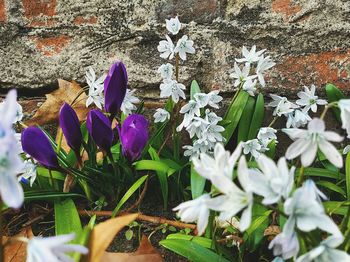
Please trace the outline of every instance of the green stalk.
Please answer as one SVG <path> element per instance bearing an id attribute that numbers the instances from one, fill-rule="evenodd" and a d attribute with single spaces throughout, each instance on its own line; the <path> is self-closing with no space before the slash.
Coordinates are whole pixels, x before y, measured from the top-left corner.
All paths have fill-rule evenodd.
<path id="1" fill-rule="evenodd" d="M 303 181 L 304 175 L 304 166 L 302 166 L 300 167 L 299 178 L 298 176 L 296 187 L 299 187 Z"/>
<path id="2" fill-rule="evenodd" d="M 3 237 L 3 229 L 2 231 L 3 223 L 3 210 L 2 212 L 3 207 L 3 203 L 1 197 L 0 199 L 0 262 L 3 262 L 4 260 L 4 254 Z"/>

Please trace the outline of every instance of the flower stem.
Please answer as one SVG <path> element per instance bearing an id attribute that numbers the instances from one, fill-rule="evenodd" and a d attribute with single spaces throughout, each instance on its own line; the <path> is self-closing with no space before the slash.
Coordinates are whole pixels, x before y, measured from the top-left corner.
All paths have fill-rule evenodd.
<path id="1" fill-rule="evenodd" d="M 113 168 L 114 174 L 116 177 L 119 177 L 119 170 L 116 164 L 115 163 L 111 152 L 109 152 L 111 151 L 107 152 L 107 156 L 111 163 Z"/>
<path id="2" fill-rule="evenodd" d="M 323 120 L 329 108 L 331 108 L 336 105 L 337 105 L 337 102 L 333 102 L 329 104 L 325 106 L 325 107 L 320 117 L 321 120 Z"/>
<path id="3" fill-rule="evenodd" d="M 59 126 L 58 130 L 57 141 L 57 147 L 56 152 L 58 155 L 60 151 L 62 146 L 63 133 L 61 128 Z"/>
<path id="4" fill-rule="evenodd" d="M 89 90 L 89 87 L 86 87 L 82 88 L 82 89 L 73 100 L 70 104 L 72 107 L 74 105 L 77 100 L 85 91 Z"/>
<path id="5" fill-rule="evenodd" d="M 2 211 L 3 207 L 3 203 L 1 197 L 0 198 L 0 262 L 3 262 L 4 260 L 4 254 L 3 237 L 3 228 L 2 230 L 3 224 L 3 213 Z"/>
<path id="6" fill-rule="evenodd" d="M 176 80 L 178 83 L 179 79 L 179 63 L 180 61 L 179 56 L 177 53 L 175 56 L 175 72 Z"/>
<path id="7" fill-rule="evenodd" d="M 300 168 L 299 175 L 298 177 L 296 186 L 299 187 L 303 181 L 304 173 L 305 169 L 304 171 L 304 166 L 301 166 Z"/>
<path id="8" fill-rule="evenodd" d="M 275 116 L 268 126 L 268 127 L 272 127 L 274 125 L 278 118 L 278 116 Z"/>

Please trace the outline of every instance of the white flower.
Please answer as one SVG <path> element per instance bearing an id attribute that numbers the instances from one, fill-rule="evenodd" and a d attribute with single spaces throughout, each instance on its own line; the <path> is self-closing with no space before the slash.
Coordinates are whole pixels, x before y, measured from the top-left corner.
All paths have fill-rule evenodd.
<path id="1" fill-rule="evenodd" d="M 105 74 L 100 77 L 101 78 L 96 79 L 96 75 L 92 67 L 90 66 L 86 72 L 85 78 L 89 87 L 88 97 L 86 103 L 86 107 L 88 107 L 92 104 L 94 104 L 100 109 L 102 109 L 102 105 L 104 104 L 104 98 L 103 94 L 104 86 L 104 81 L 106 77 L 106 75 Z"/>
<path id="2" fill-rule="evenodd" d="M 160 73 L 160 74 L 163 79 L 171 79 L 173 74 L 173 65 L 169 63 L 165 64 L 163 64 L 159 67 L 157 72 Z"/>
<path id="3" fill-rule="evenodd" d="M 347 137 L 350 138 L 350 99 L 342 99 L 338 101 L 338 106 L 341 112 L 342 128 L 345 129 L 348 135 Z"/>
<path id="4" fill-rule="evenodd" d="M 254 80 L 254 82 L 251 78 L 247 78 L 247 79 L 244 83 L 242 89 L 247 92 L 250 96 L 254 96 L 256 91 L 256 88 L 257 80 Z"/>
<path id="5" fill-rule="evenodd" d="M 248 50 L 244 45 L 242 49 L 242 54 L 244 58 L 238 59 L 235 60 L 240 63 L 242 62 L 245 62 L 250 64 L 254 62 L 257 62 L 260 58 L 260 57 L 266 49 L 261 50 L 257 52 L 256 51 L 256 45 L 252 46 L 251 50 L 249 52 Z"/>
<path id="6" fill-rule="evenodd" d="M 29 180 L 31 188 L 37 176 L 37 169 L 36 171 L 37 166 L 31 161 L 29 160 L 25 160 L 24 162 L 23 171 L 22 169 L 23 174 L 18 177 L 18 181 L 21 182 L 28 183 L 28 179 Z"/>
<path id="7" fill-rule="evenodd" d="M 298 108 L 298 106 L 290 102 L 286 97 L 282 97 L 274 94 L 270 94 L 270 97 L 274 100 L 267 105 L 271 107 L 276 107 L 273 113 L 274 116 L 278 115 L 276 116 L 286 115 L 294 111 L 295 108 Z"/>
<path id="8" fill-rule="evenodd" d="M 139 103 L 140 101 L 138 98 L 133 95 L 135 91 L 135 90 L 126 89 L 126 94 L 121 106 L 121 111 L 127 116 L 131 114 L 133 110 L 135 110 L 138 108 L 133 104 L 135 103 Z"/>
<path id="9" fill-rule="evenodd" d="M 174 211 L 178 211 L 178 215 L 182 221 L 187 222 L 197 222 L 198 235 L 202 235 L 203 234 L 208 223 L 209 213 L 209 209 L 207 205 L 208 201 L 209 199 L 210 201 L 210 195 L 208 194 L 203 194 L 203 195 L 193 200 L 187 201 L 183 203 L 182 203 L 173 209 Z"/>
<path id="10" fill-rule="evenodd" d="M 327 101 L 322 99 L 319 99 L 315 94 L 316 89 L 315 85 L 311 85 L 311 86 L 310 90 L 307 86 L 304 86 L 304 91 L 301 91 L 297 93 L 297 95 L 300 99 L 297 100 L 296 103 L 301 106 L 305 106 L 305 111 L 307 111 L 310 109 L 314 112 L 318 111 L 317 110 L 317 105 L 326 105 L 327 103 Z"/>
<path id="11" fill-rule="evenodd" d="M 195 134 L 198 137 L 202 137 L 202 134 L 207 128 L 210 123 L 204 119 L 203 119 L 199 117 L 195 117 L 191 120 L 193 121 L 188 125 L 186 129 L 188 132 L 190 136 L 190 138 L 193 138 Z"/>
<path id="12" fill-rule="evenodd" d="M 292 189 L 294 180 L 294 174 L 295 168 L 293 167 L 289 170 L 287 163 L 285 158 L 280 158 L 276 166 L 274 161 L 262 154 L 256 161 L 262 173 L 255 170 L 251 168 L 250 178 L 254 183 L 253 192 L 264 197 L 262 202 L 264 205 L 268 205 L 276 203 L 282 198 L 287 199 Z"/>
<path id="13" fill-rule="evenodd" d="M 12 126 L 17 116 L 17 95 L 16 90 L 11 90 L 8 94 L 4 102 L 4 108 L 7 110 L 1 110 L 0 113 L 0 180 L 0 196 L 6 205 L 13 208 L 18 208 L 22 205 L 24 198 L 23 190 L 16 177 L 21 171 L 23 167 L 23 162 L 18 154 L 19 152 L 18 143 Z"/>
<path id="14" fill-rule="evenodd" d="M 187 35 L 183 35 L 181 39 L 179 39 L 175 48 L 175 52 L 176 54 L 177 52 L 182 60 L 186 60 L 186 53 L 194 54 L 195 53 L 195 49 L 193 47 L 193 42 L 192 40 L 188 40 L 188 36 Z"/>
<path id="15" fill-rule="evenodd" d="M 170 119 L 170 113 L 164 109 L 160 108 L 159 108 L 157 109 L 156 110 L 156 111 L 154 115 L 155 120 L 154 121 L 155 123 L 159 122 L 163 122 L 167 120 L 168 119 Z"/>
<path id="16" fill-rule="evenodd" d="M 260 81 L 261 86 L 265 87 L 266 83 L 265 82 L 264 75 L 265 71 L 269 69 L 275 65 L 276 63 L 271 60 L 269 56 L 268 55 L 265 59 L 263 54 L 262 56 L 261 54 L 260 60 L 259 58 L 258 64 L 256 69 L 256 73 L 258 77 L 259 83 Z"/>
<path id="17" fill-rule="evenodd" d="M 308 193 L 310 198 L 315 199 L 321 203 L 321 200 L 327 200 L 327 196 L 321 191 L 317 188 L 316 184 L 310 179 L 309 179 L 304 182 L 303 187 L 307 193 Z"/>
<path id="18" fill-rule="evenodd" d="M 72 244 L 66 244 L 75 238 L 75 234 L 69 234 L 67 235 L 62 235 L 44 238 L 40 237 L 34 237 L 28 241 L 27 248 L 27 262 L 44 262 L 48 261 L 53 262 L 70 262 L 75 260 L 71 257 L 66 253 L 76 252 L 84 254 L 88 254 L 88 249 L 84 246 Z"/>
<path id="19" fill-rule="evenodd" d="M 182 123 L 176 129 L 178 132 L 182 130 L 183 127 L 187 128 L 192 121 L 195 115 L 198 116 L 200 116 L 200 106 L 198 102 L 194 100 L 190 100 L 189 102 L 180 109 L 180 113 L 185 115 L 184 116 Z"/>
<path id="20" fill-rule="evenodd" d="M 211 111 L 208 109 L 206 109 L 205 112 L 205 120 L 210 123 L 213 124 L 217 124 L 218 122 L 222 120 L 222 117 L 217 116 L 217 114 L 216 113 Z"/>
<path id="21" fill-rule="evenodd" d="M 171 59 L 169 60 L 173 59 L 174 55 L 174 45 L 171 39 L 167 34 L 166 36 L 166 40 L 161 40 L 157 48 L 160 53 L 161 53 L 160 56 L 161 57 L 165 59 L 169 59 L 167 58 Z"/>
<path id="22" fill-rule="evenodd" d="M 174 17 L 176 18 L 171 18 L 170 20 L 166 19 L 165 22 L 166 20 L 166 29 L 171 33 L 174 35 L 178 34 L 178 32 L 179 32 L 181 28 L 181 24 L 178 18 L 178 16 Z"/>
<path id="23" fill-rule="evenodd" d="M 212 107 L 217 109 L 219 108 L 218 103 L 219 103 L 224 99 L 219 95 L 219 91 L 218 90 L 214 90 L 207 94 L 203 93 L 196 93 L 194 96 L 195 100 L 197 101 L 201 108 L 205 107 L 208 105 Z"/>
<path id="24" fill-rule="evenodd" d="M 338 246 L 343 242 L 343 238 L 335 237 L 331 236 L 321 242 L 319 246 L 313 249 L 307 253 L 297 258 L 296 262 L 309 262 L 313 261 L 318 262 L 350 262 L 350 255 L 345 252 L 345 251 L 334 249 Z"/>
<path id="25" fill-rule="evenodd" d="M 234 70 L 230 75 L 231 78 L 236 79 L 234 83 L 234 87 L 236 87 L 240 85 L 242 83 L 246 81 L 248 80 L 246 79 L 253 79 L 257 76 L 249 76 L 250 68 L 250 64 L 245 64 L 245 65 L 242 70 L 242 72 L 236 62 L 234 64 Z"/>
<path id="26" fill-rule="evenodd" d="M 193 142 L 193 146 L 189 145 L 182 146 L 184 147 L 182 148 L 185 149 L 184 154 L 184 156 L 188 156 L 192 159 L 198 157 L 202 153 L 207 153 L 213 149 L 215 144 L 209 141 L 201 140 L 196 140 Z"/>
<path id="27" fill-rule="evenodd" d="M 214 152 L 213 157 L 205 153 L 201 153 L 200 157 L 194 158 L 192 160 L 195 169 L 199 175 L 211 181 L 211 182 L 215 187 L 219 188 L 221 192 L 225 193 L 229 193 L 231 189 L 233 170 L 241 154 L 242 149 L 240 143 L 231 156 L 230 152 L 225 150 L 224 146 L 220 143 L 216 143 L 214 148 Z"/>
<path id="28" fill-rule="evenodd" d="M 21 105 L 16 101 L 15 105 L 16 109 L 16 115 L 14 119 L 13 120 L 13 124 L 17 122 L 18 122 L 22 121 L 23 117 L 23 109 Z M 6 106 L 5 101 L 0 103 L 0 115 L 1 115 L 3 111 L 7 110 Z"/>
<path id="29" fill-rule="evenodd" d="M 230 219 L 242 210 L 243 210 L 240 220 L 239 227 L 240 231 L 244 231 L 250 226 L 252 214 L 253 199 L 252 188 L 252 184 L 249 178 L 249 172 L 246 161 L 244 155 L 240 159 L 238 166 L 237 176 L 241 186 L 242 186 L 243 190 L 239 188 L 230 180 L 221 175 L 222 180 L 225 178 L 225 181 L 221 183 L 222 187 L 217 187 L 219 191 L 223 192 L 224 194 L 211 199 L 208 203 L 209 208 L 216 211 L 220 212 L 218 219 L 222 221 L 226 221 Z"/>
<path id="30" fill-rule="evenodd" d="M 211 123 L 211 124 L 208 125 L 206 129 L 199 137 L 199 138 L 203 140 L 207 140 L 214 143 L 217 142 L 224 142 L 224 139 L 222 135 L 221 136 L 221 132 L 225 131 L 225 128 L 219 125 Z"/>
<path id="31" fill-rule="evenodd" d="M 160 96 L 162 98 L 166 98 L 171 96 L 173 101 L 176 103 L 178 102 L 180 97 L 184 99 L 186 99 L 186 97 L 184 91 L 182 91 L 186 89 L 184 85 L 180 83 L 179 83 L 175 80 L 164 80 L 164 81 L 160 86 L 161 93 Z"/>
<path id="32" fill-rule="evenodd" d="M 273 248 L 273 252 L 274 256 L 282 256 L 285 260 L 289 259 L 293 257 L 295 258 L 299 252 L 300 249 L 298 240 L 297 235 L 294 231 L 291 235 L 287 235 L 283 232 L 279 234 L 270 242 L 269 246 L 269 250 Z"/>
<path id="33" fill-rule="evenodd" d="M 266 146 L 273 140 L 277 140 L 277 135 L 276 137 L 277 130 L 271 127 L 262 127 L 261 129 L 260 127 L 257 137 L 264 146 Z"/>
<path id="34" fill-rule="evenodd" d="M 310 121 L 312 120 L 308 113 L 303 110 L 296 109 L 294 112 L 289 113 L 287 116 L 287 120 L 286 127 L 289 128 L 292 126 L 297 128 L 305 125 Z"/>
<path id="35" fill-rule="evenodd" d="M 307 167 L 311 165 L 315 158 L 317 153 L 318 147 L 321 151 L 330 162 L 337 167 L 341 168 L 343 165 L 343 160 L 341 155 L 338 151 L 329 141 L 336 142 L 340 142 L 344 139 L 336 133 L 332 131 L 325 131 L 325 124 L 323 120 L 315 118 L 308 124 L 308 130 L 294 128 L 286 129 L 281 130 L 286 133 L 291 139 L 295 141 L 288 148 L 286 152 L 286 157 L 288 160 L 293 159 L 301 155 L 301 162 L 303 166 Z"/>
<path id="36" fill-rule="evenodd" d="M 262 145 L 260 143 L 257 139 L 254 139 L 243 142 L 242 147 L 243 145 L 243 153 L 247 155 L 248 154 L 250 153 L 255 159 L 259 158 L 262 147 Z"/>
<path id="37" fill-rule="evenodd" d="M 309 232 L 318 228 L 331 234 L 340 237 L 341 233 L 338 227 L 332 219 L 325 214 L 323 206 L 318 200 L 315 195 L 314 192 L 310 191 L 310 188 L 304 184 L 301 188 L 299 188 L 294 192 L 292 197 L 286 200 L 284 204 L 284 212 L 289 216 L 287 221 L 284 226 L 283 231 L 285 234 L 290 235 L 294 230 L 295 226 L 302 231 Z"/>
<path id="38" fill-rule="evenodd" d="M 343 154 L 348 154 L 350 151 L 350 145 L 347 145 L 343 150 Z"/>

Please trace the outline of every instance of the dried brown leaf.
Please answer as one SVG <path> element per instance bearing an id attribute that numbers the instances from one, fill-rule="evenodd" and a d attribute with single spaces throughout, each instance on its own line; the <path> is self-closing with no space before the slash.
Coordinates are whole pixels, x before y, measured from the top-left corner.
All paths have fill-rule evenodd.
<path id="1" fill-rule="evenodd" d="M 117 253 L 105 252 L 104 256 L 102 257 L 101 261 L 106 262 L 162 262 L 163 260 L 160 254 L 152 245 L 148 239 L 144 234 L 142 238 L 140 245 L 136 252 L 132 253 Z"/>
<path id="2" fill-rule="evenodd" d="M 280 232 L 281 234 L 281 230 L 279 226 L 275 225 L 273 225 L 269 226 L 269 227 L 265 229 L 264 234 L 264 236 L 275 236 L 279 234 Z"/>
<path id="3" fill-rule="evenodd" d="M 93 262 L 100 261 L 103 256 L 105 251 L 119 231 L 123 229 L 124 227 L 128 225 L 137 218 L 138 214 L 133 214 L 129 215 L 122 216 L 110 219 L 95 226 L 93 230 L 90 238 L 89 247 L 89 256 L 88 261 Z"/>
<path id="4" fill-rule="evenodd" d="M 13 241 L 13 240 L 7 244 L 6 245 L 4 249 L 4 262 L 24 262 L 26 259 L 26 243 L 25 243 L 21 241 Z M 26 228 L 25 228 L 19 233 L 13 237 L 11 238 L 21 237 L 32 238 L 33 236 L 32 228 L 28 227 Z M 4 240 L 9 242 L 9 238 L 5 237 Z"/>
<path id="5" fill-rule="evenodd" d="M 29 120 L 24 123 L 27 125 L 42 125 L 57 122 L 58 118 L 59 111 L 64 102 L 71 103 L 83 89 L 75 82 L 69 82 L 65 80 L 58 79 L 59 88 L 51 93 L 46 95 L 46 101 L 42 104 L 33 117 Z M 85 93 L 82 93 L 73 107 L 77 113 L 79 120 L 82 121 L 85 119 L 87 114 L 89 110 L 85 105 L 87 97 Z"/>

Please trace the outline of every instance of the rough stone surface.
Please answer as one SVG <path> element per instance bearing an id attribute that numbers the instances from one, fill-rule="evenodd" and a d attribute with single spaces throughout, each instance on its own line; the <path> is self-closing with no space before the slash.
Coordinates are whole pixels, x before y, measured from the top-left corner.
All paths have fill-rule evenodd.
<path id="1" fill-rule="evenodd" d="M 57 78 L 85 82 L 84 75 L 86 68 L 91 65 L 99 73 L 106 71 L 111 63 L 117 59 L 123 60 L 129 71 L 130 87 L 139 89 L 139 95 L 146 98 L 157 99 L 158 90 L 160 79 L 156 71 L 159 65 L 165 61 L 158 56 L 157 45 L 166 33 L 164 20 L 178 14 L 185 27 L 182 33 L 188 34 L 195 42 L 196 54 L 191 56 L 181 67 L 180 80 L 187 85 L 195 77 L 206 90 L 219 89 L 228 92 L 233 91 L 232 82 L 228 73 L 234 62 L 234 58 L 239 56 L 242 45 L 250 46 L 255 44 L 260 48 L 267 48 L 278 65 L 270 72 L 268 83 L 268 90 L 291 93 L 303 85 L 314 83 L 319 86 L 331 81 L 344 89 L 350 88 L 350 0 L 344 0 L 151 0 L 132 0 L 128 1 L 90 0 L 0 0 L 0 90 L 14 87 L 32 90 L 43 90 L 57 86 Z"/>

